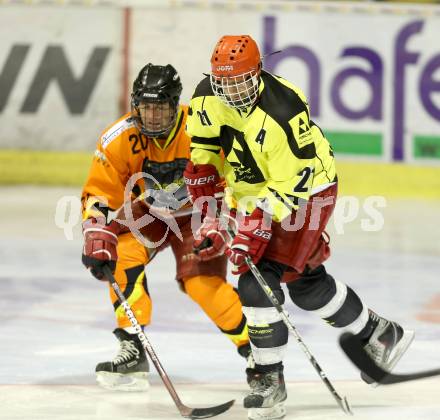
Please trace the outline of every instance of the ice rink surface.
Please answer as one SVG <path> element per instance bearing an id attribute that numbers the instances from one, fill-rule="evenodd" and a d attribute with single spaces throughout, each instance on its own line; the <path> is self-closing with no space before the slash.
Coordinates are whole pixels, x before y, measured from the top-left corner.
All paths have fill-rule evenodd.
<path id="1" fill-rule="evenodd" d="M 104 390 L 95 385 L 94 368 L 97 362 L 111 359 L 116 353 L 118 346 L 112 334 L 114 321 L 106 284 L 94 280 L 81 264 L 81 232 L 77 224 L 72 240 L 68 240 L 54 222 L 56 203 L 62 195 L 79 195 L 76 189 L 47 189 L 27 187 L 2 187 L 0 191 L 0 292 L 1 312 L 0 335 L 0 419 L 56 420 L 115 419 L 178 419 L 179 415 L 154 369 L 151 374 L 151 390 L 147 393 L 118 393 Z M 334 277 L 349 284 L 372 309 L 417 331 L 415 341 L 396 369 L 399 373 L 440 367 L 440 229 L 438 225 L 440 202 L 401 200 L 388 200 L 383 212 L 385 226 L 378 232 L 364 232 L 361 228 L 362 212 L 338 234 L 331 225 L 333 257 L 325 266 Z M 232 346 L 188 297 L 180 292 L 174 280 L 174 260 L 168 251 L 158 255 L 146 270 L 153 303 L 153 322 L 146 332 L 184 403 L 193 406 L 209 406 L 236 399 L 234 407 L 218 419 L 246 419 L 246 413 L 240 404 L 245 392 L 244 363 Z M 440 420 L 440 378 L 372 389 L 360 381 L 358 373 L 341 352 L 337 343 L 339 332 L 290 304 L 286 306 L 303 338 L 340 394 L 347 396 L 357 419 Z M 285 374 L 288 384 L 287 419 L 326 420 L 345 418 L 292 337 L 285 362 Z"/>

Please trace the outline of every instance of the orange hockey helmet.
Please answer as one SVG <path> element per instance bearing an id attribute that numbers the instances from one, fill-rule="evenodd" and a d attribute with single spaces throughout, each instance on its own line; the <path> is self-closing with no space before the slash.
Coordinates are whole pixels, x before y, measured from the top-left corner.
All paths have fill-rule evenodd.
<path id="1" fill-rule="evenodd" d="M 253 105 L 258 97 L 259 77 L 261 69 L 261 59 L 259 50 L 255 41 L 248 35 L 224 35 L 217 43 L 214 49 L 211 59 L 211 84 L 214 94 L 220 98 L 225 104 L 234 108 L 244 109 Z"/>

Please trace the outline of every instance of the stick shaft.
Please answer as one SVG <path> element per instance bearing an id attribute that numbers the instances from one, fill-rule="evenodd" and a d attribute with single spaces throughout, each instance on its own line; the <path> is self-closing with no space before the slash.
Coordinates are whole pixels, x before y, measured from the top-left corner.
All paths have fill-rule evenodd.
<path id="1" fill-rule="evenodd" d="M 135 329 L 136 333 L 153 363 L 166 388 L 180 411 L 183 405 L 172 383 L 164 369 L 154 350 L 142 329 L 125 297 L 115 279 L 109 267 L 108 266 L 104 266 L 103 270 L 106 277 L 110 283 L 118 298 L 119 302 L 123 308 L 131 324 Z"/>
<path id="2" fill-rule="evenodd" d="M 261 287 L 272 304 L 277 310 L 281 318 L 304 352 L 322 380 L 337 402 L 345 412 L 347 411 L 343 402 L 345 400 L 338 393 L 306 345 L 295 327 L 290 320 L 286 311 L 282 307 L 275 295 L 267 283 L 259 270 L 248 255 L 246 258 L 246 263 Z"/>
<path id="3" fill-rule="evenodd" d="M 346 398 L 343 398 L 339 395 L 334 387 L 302 339 L 296 328 L 289 319 L 288 314 L 284 309 L 262 275 L 260 271 L 253 262 L 250 256 L 248 254 L 245 259 L 246 263 L 260 286 L 273 306 L 275 307 L 285 325 L 286 325 L 289 331 L 294 337 L 318 374 L 342 410 L 347 414 L 352 414 Z M 226 221 L 225 225 L 226 230 L 231 239 L 235 238 L 235 233 Z"/>

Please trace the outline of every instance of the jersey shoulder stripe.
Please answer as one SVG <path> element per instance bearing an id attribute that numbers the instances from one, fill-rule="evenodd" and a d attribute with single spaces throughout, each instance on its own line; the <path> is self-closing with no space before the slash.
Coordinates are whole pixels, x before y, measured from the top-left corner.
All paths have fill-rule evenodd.
<path id="1" fill-rule="evenodd" d="M 309 111 L 306 103 L 294 89 L 293 87 L 281 82 L 282 79 L 277 77 L 267 72 L 262 71 L 262 79 L 265 87 L 262 92 L 260 98 L 259 107 L 265 110 L 266 113 L 277 121 L 289 122 L 295 115 L 305 111 L 309 118 Z"/>
<path id="2" fill-rule="evenodd" d="M 127 114 L 116 122 L 116 123 L 111 126 L 102 134 L 101 139 L 101 145 L 104 150 L 108 145 L 125 131 L 135 127 L 134 121 L 130 116 L 130 114 Z"/>
<path id="3" fill-rule="evenodd" d="M 273 75 L 277 81 L 283 85 L 287 88 L 295 93 L 295 94 L 299 99 L 305 106 L 307 108 L 307 112 L 309 115 L 309 105 L 306 97 L 303 91 L 297 86 L 283 78 L 279 76 Z"/>
<path id="4" fill-rule="evenodd" d="M 199 83 L 196 88 L 192 97 L 193 98 L 195 98 L 205 96 L 214 96 L 212 89 L 210 80 L 210 76 L 208 75 L 200 82 Z"/>

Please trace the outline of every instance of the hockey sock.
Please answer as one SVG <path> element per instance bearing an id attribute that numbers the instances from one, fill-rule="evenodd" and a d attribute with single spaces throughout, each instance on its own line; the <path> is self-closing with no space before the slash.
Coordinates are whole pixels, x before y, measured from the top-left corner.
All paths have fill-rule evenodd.
<path id="1" fill-rule="evenodd" d="M 304 274 L 299 280 L 292 282 L 287 285 L 291 299 L 296 305 L 305 310 L 313 312 L 330 325 L 337 328 L 345 328 L 355 334 L 357 334 L 365 328 L 369 318 L 368 310 L 354 291 L 343 283 L 336 280 L 330 275 L 326 271 L 323 264 L 314 270 Z"/>
<path id="2" fill-rule="evenodd" d="M 246 316 L 253 357 L 256 365 L 262 365 L 266 366 L 280 363 L 283 359 L 285 350 L 288 340 L 288 330 L 276 308 L 271 304 L 264 291 L 259 285 L 251 272 L 246 272 L 240 276 L 238 287 L 240 297 L 243 307 L 243 312 Z M 277 298 L 281 305 L 284 303 L 284 295 L 280 285 L 280 278 L 284 269 L 276 263 L 266 260 L 262 260 L 257 266 L 269 286 Z"/>

